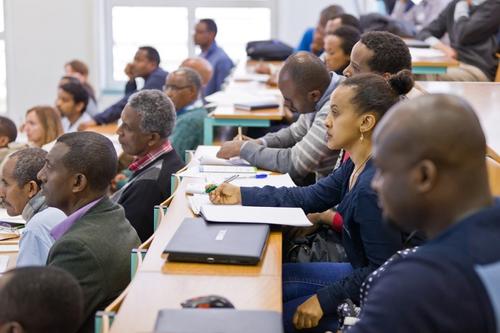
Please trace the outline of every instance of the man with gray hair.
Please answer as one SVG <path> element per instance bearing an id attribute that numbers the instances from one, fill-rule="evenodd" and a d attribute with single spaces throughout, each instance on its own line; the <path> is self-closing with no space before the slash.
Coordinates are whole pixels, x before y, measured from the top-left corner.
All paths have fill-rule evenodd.
<path id="1" fill-rule="evenodd" d="M 204 107 L 200 98 L 202 85 L 202 81 L 200 75 L 194 70 L 190 68 L 180 68 L 169 74 L 165 83 L 165 93 L 174 103 L 177 114 L 176 124 L 170 139 L 174 148 L 184 161 L 186 150 L 193 150 L 203 143 L 204 120 L 207 115 L 207 111 Z"/>
<path id="2" fill-rule="evenodd" d="M 159 204 L 171 195 L 171 175 L 183 167 L 183 164 L 168 138 L 172 133 L 175 123 L 176 116 L 174 106 L 170 99 L 160 91 L 154 90 L 143 90 L 132 95 L 122 112 L 121 117 L 122 123 L 118 129 L 119 141 L 124 152 L 135 157 L 134 162 L 128 167 L 132 174 L 127 184 L 112 196 L 112 200 L 123 206 L 127 218 L 135 229 L 143 242 L 153 234 L 153 212 L 154 206 Z"/>
<path id="3" fill-rule="evenodd" d="M 43 168 L 47 152 L 39 148 L 26 148 L 9 155 L 3 166 L 0 187 L 0 196 L 9 216 L 21 215 L 26 222 L 26 226 L 19 243 L 19 252 L 17 260 L 17 266 L 41 266 L 45 265 L 49 251 L 54 242 L 49 231 L 67 217 L 59 208 L 47 207 L 41 188 L 41 181 L 37 179 L 37 173 Z"/>

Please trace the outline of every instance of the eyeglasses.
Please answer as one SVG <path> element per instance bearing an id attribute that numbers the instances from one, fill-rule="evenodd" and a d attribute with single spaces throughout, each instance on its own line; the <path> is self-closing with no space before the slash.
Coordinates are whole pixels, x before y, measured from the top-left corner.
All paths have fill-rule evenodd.
<path id="1" fill-rule="evenodd" d="M 164 85 L 162 88 L 163 91 L 167 91 L 168 89 L 175 90 L 175 91 L 184 89 L 192 87 L 190 86 L 184 86 L 168 85 Z"/>

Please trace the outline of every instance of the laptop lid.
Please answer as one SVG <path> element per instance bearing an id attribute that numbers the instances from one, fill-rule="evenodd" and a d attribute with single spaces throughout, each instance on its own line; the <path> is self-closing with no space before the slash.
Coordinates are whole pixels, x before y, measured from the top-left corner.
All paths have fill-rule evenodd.
<path id="1" fill-rule="evenodd" d="M 264 250 L 269 233 L 269 226 L 265 224 L 221 223 L 211 223 L 207 222 L 202 218 L 186 218 L 179 227 L 174 235 L 165 248 L 164 253 L 168 253 L 168 261 L 237 264 L 256 264 L 259 262 Z"/>
<path id="2" fill-rule="evenodd" d="M 159 311 L 155 326 L 154 333 L 236 333 L 283 333 L 282 317 L 280 313 L 273 311 L 257 311 L 226 309 L 165 309 Z"/>

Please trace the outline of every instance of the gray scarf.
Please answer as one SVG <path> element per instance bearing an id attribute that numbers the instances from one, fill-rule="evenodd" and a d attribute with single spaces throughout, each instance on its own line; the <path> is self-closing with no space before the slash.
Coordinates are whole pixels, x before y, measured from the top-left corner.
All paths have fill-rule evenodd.
<path id="1" fill-rule="evenodd" d="M 31 218 L 37 213 L 47 208 L 49 206 L 47 206 L 45 201 L 45 197 L 42 192 L 43 191 L 39 191 L 35 196 L 30 199 L 24 208 L 22 214 L 23 219 L 28 223 Z"/>

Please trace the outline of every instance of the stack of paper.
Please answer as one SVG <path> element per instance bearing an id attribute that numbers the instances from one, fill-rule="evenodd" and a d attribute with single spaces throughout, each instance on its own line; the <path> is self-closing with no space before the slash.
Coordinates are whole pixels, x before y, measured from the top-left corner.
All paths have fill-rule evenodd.
<path id="1" fill-rule="evenodd" d="M 229 159 L 224 159 L 218 158 L 214 156 L 209 156 L 205 155 L 200 158 L 200 165 L 212 165 L 233 166 L 249 166 L 250 164 L 249 162 L 245 160 L 238 157 Z"/>

